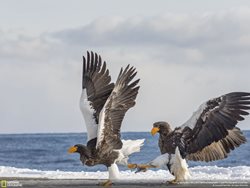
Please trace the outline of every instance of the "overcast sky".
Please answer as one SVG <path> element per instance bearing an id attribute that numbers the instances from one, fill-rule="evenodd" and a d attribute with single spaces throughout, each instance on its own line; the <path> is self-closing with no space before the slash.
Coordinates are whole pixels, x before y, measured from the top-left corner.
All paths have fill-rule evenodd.
<path id="1" fill-rule="evenodd" d="M 79 108 L 79 99 L 81 92 L 81 79 L 82 57 L 89 50 L 99 53 L 106 62 L 112 76 L 113 81 L 115 81 L 121 67 L 130 64 L 135 66 L 138 71 L 138 78 L 141 78 L 139 94 L 137 98 L 137 105 L 126 114 L 122 127 L 122 131 L 150 131 L 153 121 L 166 120 L 174 127 L 182 124 L 189 118 L 199 105 L 207 100 L 232 91 L 250 91 L 250 0 L 216 0 L 202 1 L 198 0 L 180 1 L 127 0 L 123 1 L 111 0 L 101 1 L 93 0 L 89 1 L 79 0 L 70 1 L 62 0 L 27 0 L 19 1 L 9 0 L 0 2 L 0 115 L 0 133 L 74 132 L 81 132 L 86 130 Z M 250 117 L 246 117 L 246 121 L 240 122 L 239 127 L 243 129 L 250 129 Z"/>

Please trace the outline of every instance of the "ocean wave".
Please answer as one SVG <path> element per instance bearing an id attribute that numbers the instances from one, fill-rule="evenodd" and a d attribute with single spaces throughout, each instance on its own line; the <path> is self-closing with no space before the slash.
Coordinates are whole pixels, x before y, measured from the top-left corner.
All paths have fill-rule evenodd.
<path id="1" fill-rule="evenodd" d="M 0 177 L 6 177 L 29 178 L 37 178 L 60 179 L 104 179 L 108 178 L 108 173 L 99 171 L 95 172 L 70 172 L 57 170 L 55 171 L 44 171 L 33 169 L 23 168 L 19 168 L 4 166 L 0 166 Z M 191 180 L 245 180 L 250 181 L 250 166 L 242 166 L 230 167 L 224 168 L 226 167 L 210 166 L 198 166 L 190 168 Z M 153 180 L 166 181 L 166 179 L 172 179 L 173 177 L 168 171 L 164 170 L 159 170 L 155 171 L 149 170 L 147 172 L 135 174 L 133 171 L 127 170 L 125 171 L 121 171 L 121 178 L 124 180 L 134 180 L 149 181 Z"/>

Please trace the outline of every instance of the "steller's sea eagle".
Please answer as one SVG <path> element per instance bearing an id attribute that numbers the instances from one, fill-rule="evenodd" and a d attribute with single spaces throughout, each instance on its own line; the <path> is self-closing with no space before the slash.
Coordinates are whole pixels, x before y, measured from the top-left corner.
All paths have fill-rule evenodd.
<path id="1" fill-rule="evenodd" d="M 194 112 L 190 119 L 181 126 L 172 130 L 170 126 L 167 122 L 162 121 L 154 123 L 151 132 L 152 136 L 159 132 L 160 135 L 158 144 L 162 155 L 159 156 L 155 159 L 146 164 L 129 164 L 128 168 L 137 168 L 137 171 L 146 171 L 147 168 L 167 168 L 176 178 L 169 183 L 174 183 L 187 180 L 190 176 L 188 169 L 188 166 L 185 159 L 195 161 L 211 161 L 223 159 L 227 157 L 231 150 L 233 150 L 237 147 L 246 142 L 246 139 L 240 129 L 235 125 L 240 121 L 244 120 L 243 116 L 249 114 L 246 110 L 250 110 L 250 93 L 240 92 L 232 92 L 210 100 L 202 104 L 196 112 Z"/>
<path id="2" fill-rule="evenodd" d="M 119 177 L 119 170 L 116 163 L 126 165 L 127 165 L 128 156 L 135 152 L 139 152 L 142 145 L 143 145 L 144 139 L 138 140 L 121 140 L 120 130 L 123 119 L 127 110 L 135 105 L 135 101 L 139 88 L 138 84 L 140 79 L 133 81 L 133 80 L 137 73 L 135 68 L 128 65 L 124 70 L 121 68 L 119 75 L 115 84 L 111 83 L 111 79 L 108 68 L 106 70 L 106 62 L 102 62 L 101 57 L 95 53 L 91 52 L 92 53 L 87 52 L 87 58 L 83 57 L 82 91 L 80 99 L 80 108 L 84 118 L 87 130 L 87 137 L 88 135 L 87 145 L 77 144 L 69 148 L 68 152 L 72 153 L 76 152 L 80 154 L 80 159 L 83 165 L 92 166 L 99 164 L 104 164 L 108 169 L 110 179 L 103 183 L 104 187 L 112 184 L 111 180 L 118 179 Z"/>

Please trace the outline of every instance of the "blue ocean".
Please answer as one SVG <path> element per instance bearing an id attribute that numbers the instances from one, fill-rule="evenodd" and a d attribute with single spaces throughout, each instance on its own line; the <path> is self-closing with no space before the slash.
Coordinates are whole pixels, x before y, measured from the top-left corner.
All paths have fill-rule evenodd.
<path id="1" fill-rule="evenodd" d="M 106 171 L 106 167 L 102 165 L 91 167 L 83 166 L 79 159 L 79 154 L 68 154 L 67 149 L 71 146 L 80 143 L 86 144 L 86 133 L 59 133 L 55 134 L 0 134 L 0 166 L 6 166 L 20 168 L 25 168 L 41 170 L 50 170 L 54 171 L 58 170 L 63 171 L 79 172 L 84 171 L 94 172 L 99 171 Z M 145 142 L 140 153 L 135 153 L 130 157 L 129 162 L 136 163 L 144 163 L 150 161 L 160 154 L 158 146 L 158 136 L 152 137 L 150 133 L 146 132 L 126 132 L 122 134 L 122 139 L 140 139 L 145 138 Z M 246 166 L 250 166 L 250 141 L 230 153 L 227 159 L 208 163 L 202 162 L 195 162 L 189 161 L 188 163 L 190 167 L 199 166 L 214 166 L 223 167 Z M 248 140 L 250 140 L 250 131 L 242 131 Z M 121 170 L 127 170 L 127 167 L 120 167 Z"/>

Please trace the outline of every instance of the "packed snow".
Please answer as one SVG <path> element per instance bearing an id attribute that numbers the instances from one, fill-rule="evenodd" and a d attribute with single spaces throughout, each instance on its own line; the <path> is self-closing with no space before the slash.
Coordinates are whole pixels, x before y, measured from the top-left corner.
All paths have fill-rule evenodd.
<path id="1" fill-rule="evenodd" d="M 95 172 L 67 172 L 58 170 L 56 171 L 44 171 L 32 169 L 0 166 L 0 177 L 7 177 L 30 178 L 37 178 L 60 179 L 104 179 L 108 178 L 108 173 L 99 171 Z M 228 167 L 227 168 L 214 166 L 198 166 L 196 167 L 190 168 L 191 180 L 245 180 L 250 181 L 250 166 L 246 166 Z M 146 172 L 136 173 L 135 175 L 134 171 L 126 170 L 128 171 L 121 171 L 120 177 L 124 180 L 133 180 L 150 181 L 154 180 L 161 181 L 172 180 L 173 176 L 169 172 L 165 170 L 156 170 L 158 171 L 149 170 Z"/>

